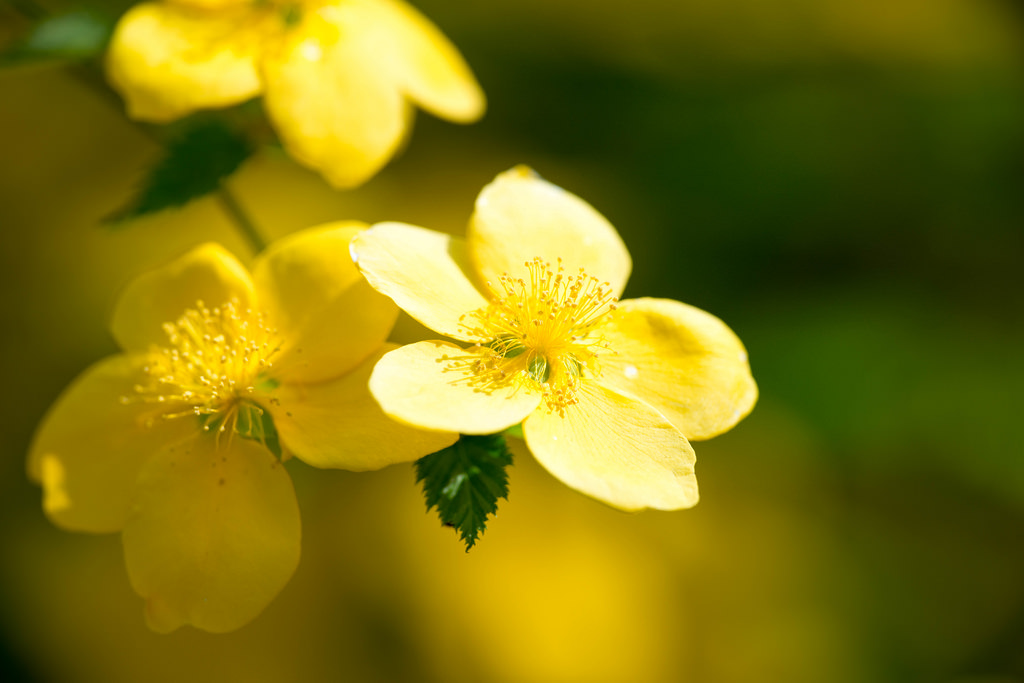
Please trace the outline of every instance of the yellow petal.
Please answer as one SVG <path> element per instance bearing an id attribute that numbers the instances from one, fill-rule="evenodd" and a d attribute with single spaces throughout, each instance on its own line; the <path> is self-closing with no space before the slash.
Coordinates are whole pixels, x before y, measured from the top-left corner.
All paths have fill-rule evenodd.
<path id="1" fill-rule="evenodd" d="M 129 575 L 135 591 L 146 600 L 146 619 L 152 629 L 167 633 L 186 623 L 211 632 L 231 631 L 254 619 L 285 585 L 298 565 L 300 546 L 300 517 L 291 481 L 283 465 L 262 446 L 237 436 L 217 450 L 217 438 L 205 433 L 178 446 L 160 451 L 140 472 L 134 508 L 124 528 L 123 541 Z"/>
<path id="2" fill-rule="evenodd" d="M 217 11 L 242 7 L 252 4 L 252 0 L 163 0 L 166 4 L 195 9 Z"/>
<path id="3" fill-rule="evenodd" d="M 540 257 L 554 266 L 560 258 L 567 271 L 574 275 L 582 266 L 587 274 L 609 283 L 616 297 L 623 291 L 631 270 L 631 258 L 619 235 L 607 220 L 591 206 L 578 197 L 542 179 L 526 166 L 519 166 L 497 176 L 478 196 L 467 236 L 472 261 L 484 281 L 495 281 L 505 271 L 516 277 L 527 277 L 524 263 Z"/>
<path id="4" fill-rule="evenodd" d="M 365 229 L 365 224 L 353 222 L 337 222 L 297 232 L 273 243 L 259 257 L 253 267 L 253 277 L 261 309 L 266 311 L 284 341 L 271 373 L 277 379 L 288 382 L 322 381 L 340 376 L 362 361 L 385 341 L 397 317 L 398 310 L 394 303 L 370 287 L 351 260 L 349 244 L 353 236 Z"/>
<path id="5" fill-rule="evenodd" d="M 237 297 L 243 309 L 252 306 L 253 288 L 248 272 L 230 253 L 217 244 L 208 243 L 195 248 L 176 260 L 160 268 L 143 274 L 130 283 L 122 293 L 114 309 L 111 330 L 117 342 L 126 350 L 148 350 L 151 345 L 167 345 L 168 338 L 161 325 L 177 320 L 186 309 L 195 307 L 199 299 L 209 306 L 218 306 Z"/>
<path id="6" fill-rule="evenodd" d="M 366 31 L 366 17 L 359 3 L 343 3 L 306 17 L 279 51 L 268 55 L 262 64 L 266 88 L 264 104 L 287 151 L 299 162 L 319 171 L 333 185 L 340 188 L 354 187 L 368 180 L 390 159 L 403 139 L 410 114 L 409 107 L 396 84 L 389 80 L 379 62 L 373 31 Z"/>
<path id="7" fill-rule="evenodd" d="M 157 122 L 171 121 L 199 109 L 226 107 L 259 95 L 261 85 L 256 66 L 256 57 L 261 44 L 266 38 L 266 27 L 246 10 L 212 14 L 166 4 L 142 3 L 129 10 L 119 22 L 112 37 L 107 56 L 107 70 L 110 83 L 124 96 L 130 117 Z"/>
<path id="8" fill-rule="evenodd" d="M 474 357 L 471 351 L 441 341 L 427 341 L 405 346 L 386 354 L 376 365 L 369 383 L 370 390 L 386 414 L 403 423 L 427 429 L 473 434 L 489 434 L 499 432 L 520 422 L 538 406 L 542 397 L 527 385 L 512 381 L 501 386 L 483 387 L 474 382 L 469 367 Z"/>
<path id="9" fill-rule="evenodd" d="M 144 380 L 145 355 L 116 355 L 99 362 L 86 370 L 65 390 L 41 423 L 30 450 L 28 467 L 30 476 L 43 484 L 44 492 L 44 510 L 53 522 L 62 527 L 76 531 L 109 532 L 120 530 L 128 513 L 131 494 L 139 471 L 145 461 L 167 444 L 177 442 L 198 431 L 198 423 L 193 419 L 161 420 L 153 404 L 121 402 L 122 397 L 134 396 L 134 386 Z"/>
<path id="10" fill-rule="evenodd" d="M 612 352 L 602 355 L 600 383 L 622 394 L 640 399 L 657 409 L 690 439 L 697 440 L 710 438 L 731 428 L 752 410 L 758 394 L 749 366 L 746 350 L 735 334 L 718 318 L 702 310 L 673 300 L 645 298 L 620 302 L 617 312 L 601 330 Z"/>
<path id="11" fill-rule="evenodd" d="M 437 27 L 415 9 L 400 0 L 365 0 L 360 3 L 368 14 L 367 29 L 372 28 L 377 34 L 379 65 L 389 70 L 389 77 L 420 105 L 436 115 L 459 122 L 471 122 L 482 116 L 485 106 L 485 98 L 472 73 L 460 54 Z"/>
<path id="12" fill-rule="evenodd" d="M 424 325 L 443 335 L 465 341 L 477 341 L 460 322 L 462 315 L 487 306 L 488 302 L 471 281 L 465 241 L 450 235 L 399 223 L 381 223 L 357 235 L 351 243 L 351 256 L 370 284 L 377 290 L 393 299 L 400 307 Z"/>
<path id="13" fill-rule="evenodd" d="M 283 385 L 273 393 L 278 402 L 268 405 L 283 445 L 306 463 L 320 468 L 337 468 L 360 471 L 378 469 L 395 463 L 410 462 L 454 443 L 458 437 L 457 433 L 420 430 L 398 423 L 386 416 L 370 393 L 368 383 L 374 365 L 386 352 L 395 349 L 397 345 L 387 344 L 345 376 L 335 380 L 317 384 Z"/>
<path id="14" fill-rule="evenodd" d="M 523 429 L 527 445 L 537 460 L 557 478 L 572 488 L 620 509 L 633 510 L 648 508 L 671 510 L 691 507 L 698 502 L 697 484 L 693 468 L 696 458 L 688 441 L 672 424 L 646 404 L 620 395 L 592 383 L 583 384 L 578 395 L 579 403 L 566 409 L 563 416 L 541 409 L 524 421 Z"/>

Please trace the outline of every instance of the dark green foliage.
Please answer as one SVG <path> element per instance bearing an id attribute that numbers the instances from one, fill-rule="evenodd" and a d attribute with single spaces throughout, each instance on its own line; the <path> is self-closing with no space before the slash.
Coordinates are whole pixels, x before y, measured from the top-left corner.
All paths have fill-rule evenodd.
<path id="1" fill-rule="evenodd" d="M 81 60 L 98 56 L 105 48 L 114 26 L 113 19 L 96 11 L 82 9 L 43 19 L 37 22 L 23 40 L 0 56 L 0 65 L 4 66 L 51 60 Z"/>
<path id="2" fill-rule="evenodd" d="M 512 464 L 512 454 L 508 449 L 502 434 L 480 436 L 464 435 L 452 446 L 424 457 L 416 462 L 417 481 L 422 482 L 428 510 L 436 507 L 442 522 L 457 529 L 468 550 L 474 545 L 479 534 L 485 530 L 487 517 L 496 513 L 498 498 L 507 499 L 508 489 L 506 468 Z"/>
<path id="3" fill-rule="evenodd" d="M 106 218 L 106 222 L 116 225 L 128 220 L 169 208 L 183 206 L 192 200 L 216 191 L 221 181 L 233 173 L 254 150 L 247 138 L 218 120 L 206 120 L 192 125 L 179 137 L 168 143 L 163 157 L 150 171 L 137 194 L 129 203 Z"/>

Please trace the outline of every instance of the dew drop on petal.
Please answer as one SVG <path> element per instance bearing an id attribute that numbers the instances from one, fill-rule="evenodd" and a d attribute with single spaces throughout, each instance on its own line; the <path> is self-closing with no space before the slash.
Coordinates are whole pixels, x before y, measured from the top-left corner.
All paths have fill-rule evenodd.
<path id="1" fill-rule="evenodd" d="M 635 366 L 631 365 L 627 365 L 624 369 L 625 376 L 629 379 L 635 379 L 638 375 L 638 370 Z"/>

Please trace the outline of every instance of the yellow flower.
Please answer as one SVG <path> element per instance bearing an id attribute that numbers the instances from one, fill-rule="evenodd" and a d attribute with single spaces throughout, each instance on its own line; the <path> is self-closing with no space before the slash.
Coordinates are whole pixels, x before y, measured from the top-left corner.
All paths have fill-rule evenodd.
<path id="1" fill-rule="evenodd" d="M 390 159 L 402 142 L 411 114 L 410 100 L 434 114 L 458 122 L 470 122 L 482 116 L 485 98 L 460 54 L 431 22 L 401 0 L 169 0 L 138 4 L 121 19 L 112 38 L 106 65 L 111 83 L 125 97 L 130 117 L 164 123 L 201 109 L 227 107 L 262 94 L 265 108 L 288 152 L 300 162 L 319 171 L 336 187 L 353 187 L 366 181 Z"/>
<path id="2" fill-rule="evenodd" d="M 369 388 L 387 414 L 408 425 L 473 434 L 495 433 L 521 422 L 527 446 L 544 467 L 567 485 L 620 509 L 678 509 L 694 505 L 698 498 L 693 451 L 687 439 L 706 439 L 730 429 L 752 409 L 757 397 L 744 346 L 719 318 L 677 301 L 646 298 L 617 302 L 631 270 L 631 259 L 615 229 L 586 202 L 519 167 L 500 175 L 479 194 L 466 240 L 404 224 L 383 223 L 355 236 L 351 254 L 370 284 L 424 324 L 442 335 L 473 344 L 466 349 L 445 341 L 419 342 L 385 354 L 372 373 Z"/>
<path id="3" fill-rule="evenodd" d="M 290 478 L 273 451 L 279 448 L 313 466 L 364 470 L 415 459 L 453 443 L 458 435 L 410 429 L 387 418 L 370 396 L 366 384 L 376 361 L 394 345 L 384 343 L 397 315 L 397 307 L 367 285 L 347 256 L 349 240 L 366 226 L 335 223 L 299 232 L 274 244 L 255 261 L 252 275 L 218 244 L 203 244 L 167 266 L 140 276 L 127 287 L 115 308 L 111 331 L 124 352 L 96 363 L 70 385 L 40 425 L 29 455 L 29 474 L 44 487 L 44 509 L 53 522 L 71 531 L 121 532 L 131 585 L 146 601 L 146 620 L 155 631 L 168 632 L 186 623 L 215 633 L 236 629 L 256 617 L 292 576 L 299 559 L 300 530 L 299 513 Z"/>

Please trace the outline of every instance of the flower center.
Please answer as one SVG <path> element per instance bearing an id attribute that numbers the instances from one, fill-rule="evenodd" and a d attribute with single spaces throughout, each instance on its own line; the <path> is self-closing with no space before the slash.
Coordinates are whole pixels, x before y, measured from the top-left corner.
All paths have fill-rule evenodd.
<path id="1" fill-rule="evenodd" d="M 599 355 L 608 350 L 608 343 L 595 329 L 603 318 L 617 307 L 610 284 L 588 275 L 582 268 L 574 275 L 565 274 L 560 258 L 555 269 L 539 257 L 525 263 L 530 279 L 514 278 L 506 273 L 499 278 L 500 292 L 489 283 L 495 295 L 493 304 L 464 316 L 462 324 L 471 334 L 490 341 L 477 346 L 485 352 L 476 356 L 470 366 L 475 382 L 483 386 L 498 385 L 517 375 L 541 390 L 550 409 L 560 413 L 568 406 L 577 403 L 576 394 L 580 381 L 587 376 L 600 376 Z"/>
<path id="2" fill-rule="evenodd" d="M 219 307 L 209 308 L 200 300 L 176 321 L 162 325 L 169 341 L 167 346 L 154 348 L 145 369 L 148 382 L 134 386 L 135 395 L 121 398 L 123 403 L 142 402 L 167 405 L 167 411 L 160 414 L 164 420 L 192 415 L 200 417 L 204 431 L 231 432 L 258 439 L 265 433 L 264 424 L 269 418 L 254 399 L 258 391 L 270 391 L 277 382 L 267 375 L 279 346 L 277 331 L 268 326 L 263 314 L 241 307 L 237 298 Z"/>

